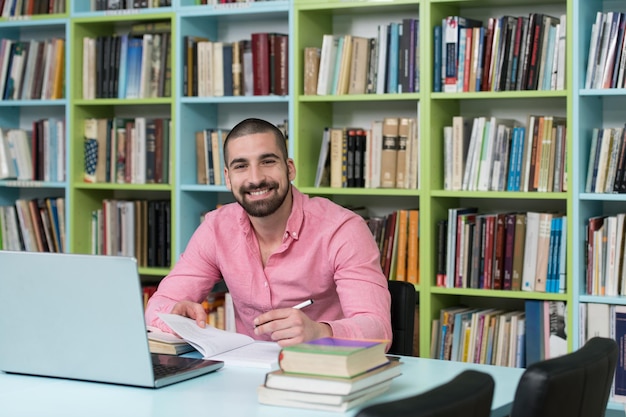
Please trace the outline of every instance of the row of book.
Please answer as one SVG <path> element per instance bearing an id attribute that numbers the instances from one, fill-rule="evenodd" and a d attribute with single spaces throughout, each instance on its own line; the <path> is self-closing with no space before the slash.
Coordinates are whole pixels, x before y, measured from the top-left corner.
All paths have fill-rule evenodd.
<path id="1" fill-rule="evenodd" d="M 508 311 L 496 308 L 475 308 L 463 306 L 444 307 L 440 312 L 439 318 L 433 320 L 431 356 L 436 359 L 522 368 L 539 361 L 567 354 L 567 342 L 565 308 L 565 303 L 561 301 L 525 300 L 524 311 Z"/>
<path id="2" fill-rule="evenodd" d="M 84 119 L 84 154 L 85 160 L 84 181 L 89 183 L 164 184 L 169 183 L 170 169 L 170 156 L 171 120 L 164 118 L 152 118 L 138 117 L 134 119 L 117 118 L 109 119 Z"/>
<path id="3" fill-rule="evenodd" d="M 140 267 L 171 267 L 171 212 L 169 200 L 123 200 L 107 199 L 102 201 L 102 208 L 92 211 L 91 222 L 91 253 L 100 255 L 131 256 L 136 258 Z"/>
<path id="4" fill-rule="evenodd" d="M 453 117 L 452 126 L 445 126 L 443 130 L 444 142 L 444 186 L 445 190 L 562 192 L 567 190 L 566 149 L 566 119 L 554 116 L 529 115 L 527 126 L 519 126 L 517 121 L 492 117 L 465 118 L 460 116 Z"/>
<path id="5" fill-rule="evenodd" d="M 619 350 L 618 358 L 623 358 L 626 353 L 626 346 L 624 343 L 626 336 L 626 306 L 620 305 L 613 305 L 594 303 L 579 303 L 579 323 L 581 323 L 578 335 L 578 342 L 579 346 L 583 346 L 591 337 L 599 337 L 612 338 L 618 342 Z M 612 397 L 611 401 L 626 403 L 626 369 L 622 366 L 617 366 L 611 392 Z"/>
<path id="6" fill-rule="evenodd" d="M 154 24 L 154 33 L 135 34 L 135 32 L 95 37 L 83 37 L 83 78 L 82 93 L 84 99 L 111 98 L 142 98 L 169 97 L 171 93 L 171 35 L 169 31 L 169 22 L 158 22 L 165 23 L 162 28 Z"/>
<path id="7" fill-rule="evenodd" d="M 390 358 L 385 355 L 385 342 L 327 337 L 282 348 L 279 355 L 279 369 L 271 371 L 266 374 L 264 383 L 258 387 L 258 400 L 262 404 L 329 411 L 344 412 L 389 390 L 393 379 L 400 375 L 402 362 L 395 358 Z"/>
<path id="8" fill-rule="evenodd" d="M 18 40 L 2 38 L 0 42 L 0 99 L 5 100 L 56 99 L 64 98 L 65 44 L 65 39 L 59 38 L 53 38 L 46 40 Z"/>
<path id="9" fill-rule="evenodd" d="M 399 22 L 377 25 L 377 36 L 371 38 L 349 34 L 342 35 L 330 34 L 323 35 L 322 48 L 308 47 L 304 49 L 304 95 L 325 95 L 402 93 L 419 92 L 419 20 L 415 18 L 407 18 Z"/>
<path id="10" fill-rule="evenodd" d="M 218 185 L 225 185 L 224 170 L 225 166 L 224 162 L 223 145 L 225 139 L 229 132 L 227 129 L 211 129 L 210 128 L 195 132 L 196 159 L 196 178 L 197 184 Z M 276 126 L 283 134 L 288 141 L 288 120 L 276 124 Z"/>
<path id="11" fill-rule="evenodd" d="M 585 188 L 585 192 L 592 193 L 626 193 L 626 124 L 625 127 L 617 128 L 594 128 L 591 137 L 590 156 L 587 170 L 587 174 Z"/>
<path id="12" fill-rule="evenodd" d="M 327 186 L 341 188 L 390 188 L 417 189 L 419 180 L 418 172 L 419 150 L 418 119 L 410 117 L 386 117 L 381 120 L 373 120 L 369 129 L 354 127 L 326 127 L 323 133 L 315 180 L 315 187 Z"/>
<path id="13" fill-rule="evenodd" d="M 232 42 L 212 41 L 205 37 L 184 36 L 183 79 L 183 91 L 186 96 L 206 97 L 211 96 L 289 95 L 289 58 L 288 54 L 289 36 L 285 34 L 269 32 L 251 33 L 251 38 Z"/>
<path id="14" fill-rule="evenodd" d="M 6 129 L 0 128 L 0 179 L 8 179 L 61 182 L 65 180 L 66 172 L 65 149 L 65 121 L 51 118 L 33 121 L 33 131 L 27 131 L 23 129 Z"/>
<path id="15" fill-rule="evenodd" d="M 477 208 L 454 208 L 448 210 L 448 219 L 439 221 L 437 225 L 437 286 L 449 288 L 468 288 L 559 293 L 565 293 L 566 272 L 567 217 L 558 213 L 542 212 L 507 212 L 478 214 Z"/>
<path id="16" fill-rule="evenodd" d="M 0 17 L 6 17 L 29 16 L 43 14 L 61 14 L 65 13 L 66 7 L 66 0 L 0 0 Z"/>
<path id="17" fill-rule="evenodd" d="M 172 5 L 170 0 L 91 0 L 91 5 L 90 10 L 96 11 L 130 10 L 145 8 L 170 7 Z"/>
<path id="18" fill-rule="evenodd" d="M 415 284 L 419 284 L 419 211 L 415 209 L 399 209 L 385 216 L 373 216 L 365 219 L 379 248 L 381 267 L 387 279 L 409 282 Z"/>
<path id="19" fill-rule="evenodd" d="M 595 216 L 588 219 L 586 234 L 586 293 L 592 295 L 598 295 L 617 296 L 626 294 L 626 251 L 624 247 L 625 236 L 624 225 L 626 217 L 626 213 L 619 213 L 614 215 L 604 216 Z"/>
<path id="20" fill-rule="evenodd" d="M 35 252 L 65 252 L 66 248 L 65 243 L 66 239 L 65 230 L 65 198 L 51 198 L 27 199 L 17 199 L 14 205 L 6 206 L 0 206 L 0 249 L 19 251 L 25 250 Z"/>
<path id="21" fill-rule="evenodd" d="M 444 18 L 441 25 L 434 27 L 434 73 L 442 76 L 434 76 L 434 92 L 500 91 L 525 90 L 563 90 L 565 82 L 566 15 L 555 17 L 540 13 L 531 13 L 527 16 L 507 16 L 489 18 L 485 28 L 482 21 L 455 15 Z"/>
<path id="22" fill-rule="evenodd" d="M 626 67 L 626 42 L 624 42 L 624 30 L 626 23 L 626 13 L 611 11 L 607 12 L 597 11 L 596 19 L 591 28 L 591 32 L 585 82 L 585 88 L 622 88 L 626 87 L 624 74 Z"/>
<path id="23" fill-rule="evenodd" d="M 197 184 L 221 185 L 225 185 L 224 170 L 224 166 L 223 143 L 229 131 L 220 129 L 206 129 L 195 133 L 196 144 Z"/>

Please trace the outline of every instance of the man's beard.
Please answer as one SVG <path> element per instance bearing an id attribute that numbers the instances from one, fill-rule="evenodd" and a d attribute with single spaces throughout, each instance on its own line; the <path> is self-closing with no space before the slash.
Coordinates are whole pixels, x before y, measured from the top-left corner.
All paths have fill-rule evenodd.
<path id="1" fill-rule="evenodd" d="M 276 212 L 286 199 L 288 192 L 289 186 L 286 187 L 284 193 L 281 194 L 278 192 L 279 188 L 279 184 L 275 182 L 268 182 L 264 181 L 257 185 L 242 186 L 239 190 L 239 195 L 234 195 L 235 200 L 243 207 L 247 214 L 253 217 L 266 217 Z M 272 197 L 259 201 L 249 201 L 246 199 L 247 193 L 260 189 L 268 189 L 269 193 L 277 192 Z"/>

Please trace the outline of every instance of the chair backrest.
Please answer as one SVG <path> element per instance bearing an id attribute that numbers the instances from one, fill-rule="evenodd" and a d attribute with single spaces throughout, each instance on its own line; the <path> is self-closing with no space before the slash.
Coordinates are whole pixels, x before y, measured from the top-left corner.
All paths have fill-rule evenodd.
<path id="1" fill-rule="evenodd" d="M 596 337 L 591 339 L 577 351 L 555 358 L 534 363 L 527 368 L 519 381 L 510 417 L 546 417 L 550 416 L 569 417 L 604 417 L 615 372 L 618 354 L 618 346 L 614 339 Z"/>
<path id="2" fill-rule="evenodd" d="M 355 417 L 485 417 L 490 415 L 493 395 L 495 384 L 491 375 L 477 371 L 469 370 L 463 372 L 450 381 L 424 393 L 402 399 L 376 404 L 363 408 Z"/>
<path id="3" fill-rule="evenodd" d="M 391 319 L 393 335 L 392 344 L 388 353 L 402 355 L 411 355 L 413 350 L 414 322 L 417 295 L 413 284 L 403 281 L 399 281 L 389 280 L 388 285 L 391 297 Z"/>

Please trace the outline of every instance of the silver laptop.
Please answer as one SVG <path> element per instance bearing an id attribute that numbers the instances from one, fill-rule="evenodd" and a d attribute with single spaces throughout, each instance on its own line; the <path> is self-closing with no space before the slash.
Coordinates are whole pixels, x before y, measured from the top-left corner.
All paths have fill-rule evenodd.
<path id="1" fill-rule="evenodd" d="M 223 362 L 166 355 L 154 355 L 149 352 L 143 308 L 141 287 L 135 259 L 126 257 L 0 251 L 0 332 L 2 340 L 0 344 L 0 370 L 10 373 L 14 373 L 64 378 L 157 388 L 211 372 L 223 367 Z"/>

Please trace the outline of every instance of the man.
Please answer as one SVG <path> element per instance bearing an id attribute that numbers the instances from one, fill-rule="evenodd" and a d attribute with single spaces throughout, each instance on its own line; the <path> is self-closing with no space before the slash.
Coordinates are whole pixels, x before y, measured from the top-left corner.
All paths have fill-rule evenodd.
<path id="1" fill-rule="evenodd" d="M 256 339 L 277 341 L 282 347 L 326 336 L 391 340 L 390 299 L 386 280 L 381 270 L 378 249 L 366 224 L 361 217 L 323 198 L 309 198 L 290 184 L 296 174 L 294 162 L 288 156 L 285 139 L 280 130 L 270 123 L 259 119 L 246 119 L 235 126 L 225 139 L 224 150 L 226 184 L 236 201 L 208 213 L 190 240 L 185 251 L 169 275 L 163 279 L 147 306 L 146 319 L 148 324 L 170 330 L 158 317 L 158 313 L 168 312 L 193 318 L 201 328 L 206 325 L 206 314 L 201 304 L 216 283 L 223 278 L 233 299 L 237 332 L 249 335 Z M 293 307 L 308 299 L 314 299 L 313 304 L 301 310 Z"/>

